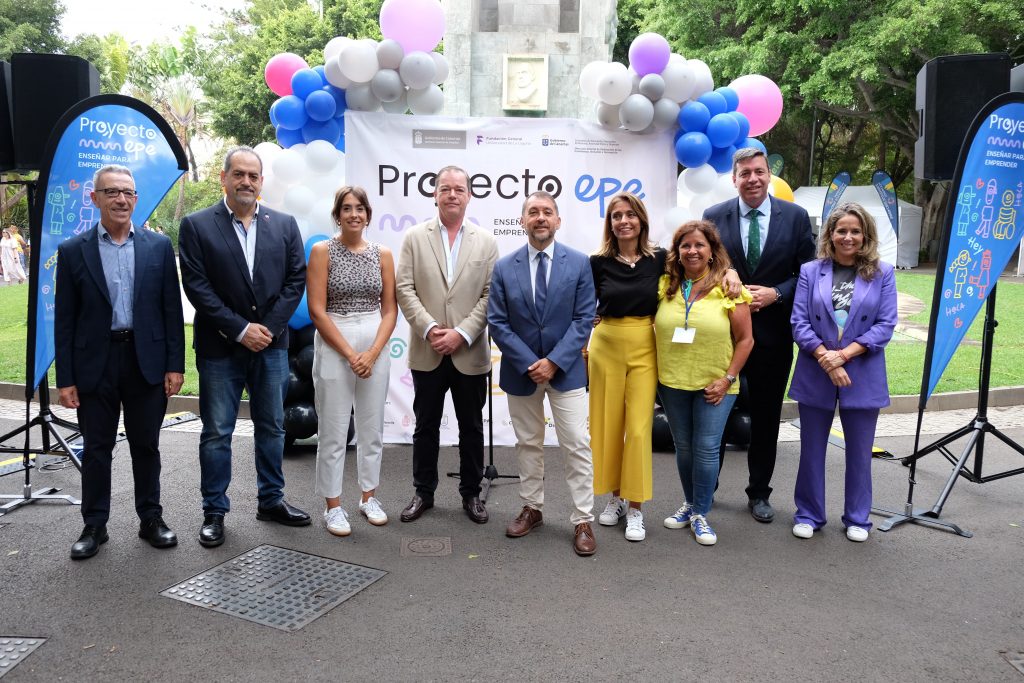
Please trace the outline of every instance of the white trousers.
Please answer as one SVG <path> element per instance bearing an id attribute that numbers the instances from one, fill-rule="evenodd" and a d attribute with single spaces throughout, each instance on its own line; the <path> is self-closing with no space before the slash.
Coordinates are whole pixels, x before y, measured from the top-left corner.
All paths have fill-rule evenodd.
<path id="1" fill-rule="evenodd" d="M 526 506 L 539 510 L 543 509 L 544 495 L 544 438 L 546 426 L 543 407 L 545 395 L 549 402 L 560 449 L 565 459 L 564 469 L 573 504 L 570 520 L 573 524 L 593 521 L 593 466 L 587 425 L 588 409 L 588 398 L 584 388 L 560 392 L 545 384 L 538 385 L 533 395 L 527 397 L 507 395 L 508 410 L 517 440 L 516 449 L 520 475 L 520 495 Z"/>
<path id="2" fill-rule="evenodd" d="M 368 379 L 358 378 L 351 369 L 347 360 L 326 343 L 317 332 L 314 338 L 315 353 L 312 374 L 315 391 L 315 406 L 318 417 L 318 440 L 316 470 L 316 493 L 326 498 L 341 497 L 349 421 L 354 403 L 357 469 L 361 492 L 378 488 L 382 456 L 384 412 L 390 373 L 390 357 L 386 346 L 379 356 Z M 350 345 L 358 351 L 366 351 L 374 341 L 381 319 L 379 311 L 346 315 L 328 314 L 331 320 Z"/>

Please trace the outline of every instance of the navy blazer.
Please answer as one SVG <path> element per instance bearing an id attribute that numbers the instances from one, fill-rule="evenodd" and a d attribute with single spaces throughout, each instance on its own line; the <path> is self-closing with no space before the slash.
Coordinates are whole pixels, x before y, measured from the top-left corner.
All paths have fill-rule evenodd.
<path id="1" fill-rule="evenodd" d="M 782 300 L 763 309 L 752 315 L 753 336 L 757 347 L 769 347 L 786 346 L 792 343 L 790 320 L 794 295 L 801 265 L 815 257 L 815 246 L 807 211 L 794 203 L 771 197 L 771 212 L 767 237 L 756 269 L 752 272 L 748 269 L 740 232 L 739 198 L 731 199 L 707 208 L 702 218 L 712 221 L 718 229 L 733 266 L 744 284 L 778 287 L 782 295 Z"/>
<path id="2" fill-rule="evenodd" d="M 492 275 L 487 317 L 491 336 L 502 353 L 499 380 L 499 387 L 509 395 L 531 396 L 537 387 L 527 373 L 528 368 L 539 359 L 546 358 L 559 367 L 549 384 L 558 391 L 567 391 L 587 386 L 587 374 L 582 352 L 589 339 L 596 310 L 595 293 L 589 258 L 581 252 L 555 242 L 545 308 L 543 317 L 538 316 L 534 300 L 527 245 L 497 261 Z"/>
<path id="3" fill-rule="evenodd" d="M 857 274 L 846 327 L 841 341 L 833 314 L 832 295 L 832 260 L 820 259 L 805 264 L 801 270 L 792 313 L 792 326 L 794 339 L 800 349 L 789 395 L 792 399 L 810 406 L 832 411 L 838 401 L 840 408 L 862 409 L 886 407 L 890 403 L 884 354 L 884 348 L 891 339 L 897 320 L 897 297 L 893 265 L 879 262 L 879 269 L 872 281 L 866 281 Z M 823 344 L 829 351 L 844 348 L 855 341 L 867 349 L 866 353 L 853 358 L 844 366 L 851 381 L 851 386 L 840 388 L 833 385 L 827 374 L 813 357 L 813 351 Z"/>
<path id="4" fill-rule="evenodd" d="M 239 347 L 236 339 L 250 322 L 264 324 L 275 338 L 268 348 L 287 349 L 289 340 L 288 323 L 304 294 L 306 265 L 301 237 L 295 220 L 292 216 L 274 211 L 261 205 L 259 209 L 253 276 L 250 277 L 243 251 L 225 203 L 221 202 L 182 218 L 179 235 L 179 253 L 184 291 L 195 310 L 193 344 L 198 357 L 223 358 Z"/>
<path id="5" fill-rule="evenodd" d="M 59 245 L 56 279 L 54 330 L 57 387 L 76 386 L 80 394 L 95 391 L 104 371 L 109 350 L 113 311 L 99 252 L 98 228 L 94 226 L 82 234 L 68 239 Z M 166 236 L 136 227 L 133 239 L 135 265 L 132 308 L 135 350 L 142 375 L 149 384 L 163 384 L 167 372 L 184 372 L 184 325 L 177 271 L 172 245 Z"/>

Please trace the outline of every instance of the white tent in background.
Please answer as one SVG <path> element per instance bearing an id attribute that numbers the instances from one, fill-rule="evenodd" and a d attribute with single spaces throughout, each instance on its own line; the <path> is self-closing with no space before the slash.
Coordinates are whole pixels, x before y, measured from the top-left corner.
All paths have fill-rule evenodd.
<path id="1" fill-rule="evenodd" d="M 875 220 L 879 233 L 881 259 L 900 268 L 912 268 L 918 265 L 919 260 L 921 225 L 923 212 L 919 206 L 898 199 L 900 228 L 898 240 L 893 230 L 883 205 L 875 188 L 870 186 L 848 186 L 839 202 L 855 202 L 862 205 Z M 827 186 L 818 187 L 804 186 L 794 191 L 795 202 L 805 208 L 811 217 L 812 227 L 816 235 L 821 222 L 821 217 Z"/>

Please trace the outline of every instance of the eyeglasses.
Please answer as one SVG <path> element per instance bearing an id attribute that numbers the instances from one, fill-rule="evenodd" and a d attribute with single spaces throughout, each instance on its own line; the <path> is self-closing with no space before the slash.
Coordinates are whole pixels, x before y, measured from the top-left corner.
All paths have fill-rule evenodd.
<path id="1" fill-rule="evenodd" d="M 95 191 L 100 192 L 109 199 L 114 199 L 123 193 L 126 199 L 132 199 L 138 196 L 137 190 L 132 189 L 102 188 Z"/>

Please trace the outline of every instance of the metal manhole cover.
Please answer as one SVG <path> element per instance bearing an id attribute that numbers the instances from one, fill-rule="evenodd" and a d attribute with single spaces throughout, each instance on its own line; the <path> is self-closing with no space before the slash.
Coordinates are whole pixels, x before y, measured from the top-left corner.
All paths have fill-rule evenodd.
<path id="1" fill-rule="evenodd" d="M 451 537 L 416 538 L 403 537 L 401 548 L 401 557 L 437 557 L 450 555 L 452 551 Z"/>
<path id="2" fill-rule="evenodd" d="M 0 636 L 0 678 L 20 663 L 48 639 L 44 638 L 10 636 Z"/>
<path id="3" fill-rule="evenodd" d="M 1003 656 L 1011 666 L 1015 668 L 1019 673 L 1024 674 L 1024 652 L 1002 652 Z"/>
<path id="4" fill-rule="evenodd" d="M 289 632 L 300 629 L 384 576 L 388 572 L 270 545 L 262 545 L 162 591 L 159 595 Z"/>

